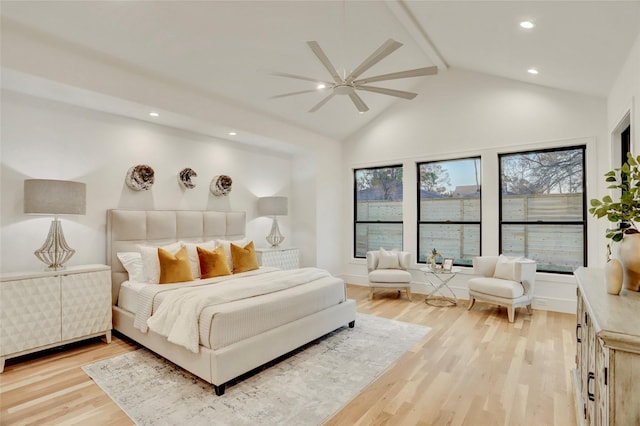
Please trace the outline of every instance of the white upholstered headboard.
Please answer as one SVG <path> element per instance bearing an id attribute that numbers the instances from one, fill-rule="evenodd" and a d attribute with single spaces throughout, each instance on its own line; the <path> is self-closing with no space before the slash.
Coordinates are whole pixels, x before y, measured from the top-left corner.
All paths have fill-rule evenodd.
<path id="1" fill-rule="evenodd" d="M 112 284 L 112 300 L 115 305 L 119 292 L 121 283 L 127 279 L 127 273 L 117 257 L 117 252 L 138 251 L 136 245 L 142 244 L 158 246 L 177 241 L 198 242 L 208 241 L 215 238 L 233 240 L 245 237 L 246 212 L 226 212 L 182 210 L 126 210 L 114 209 L 107 211 L 107 264 L 111 266 Z"/>

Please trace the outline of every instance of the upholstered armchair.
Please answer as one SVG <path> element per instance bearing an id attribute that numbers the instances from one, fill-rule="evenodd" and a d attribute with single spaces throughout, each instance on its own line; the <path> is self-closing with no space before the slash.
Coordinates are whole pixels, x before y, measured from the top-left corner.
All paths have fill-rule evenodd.
<path id="1" fill-rule="evenodd" d="M 403 288 L 406 292 L 407 297 L 411 302 L 411 292 L 410 288 L 411 282 L 411 275 L 407 270 L 410 264 L 410 253 L 401 251 L 388 251 L 382 249 L 374 251 L 370 251 L 366 253 L 369 284 L 370 290 L 369 299 L 372 300 L 374 296 L 374 289 L 397 289 L 399 297 Z"/>
<path id="2" fill-rule="evenodd" d="M 473 272 L 482 276 L 468 280 L 470 302 L 468 306 L 469 311 L 477 300 L 487 302 L 507 307 L 509 322 L 514 322 L 515 314 L 515 308 L 525 306 L 530 314 L 534 290 L 537 265 L 535 261 L 524 258 L 510 258 L 502 255 L 500 256 L 481 256 L 473 258 Z"/>

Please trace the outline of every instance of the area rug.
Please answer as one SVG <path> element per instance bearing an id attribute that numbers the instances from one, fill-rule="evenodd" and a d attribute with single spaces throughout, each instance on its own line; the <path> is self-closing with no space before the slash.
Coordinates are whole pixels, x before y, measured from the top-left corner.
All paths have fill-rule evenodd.
<path id="1" fill-rule="evenodd" d="M 224 395 L 216 396 L 211 385 L 147 350 L 142 349 L 88 365 L 82 368 L 121 408 L 137 425 L 266 425 L 320 425 L 349 402 L 365 387 L 386 370 L 402 355 L 428 334 L 431 328 L 358 313 L 354 329 L 343 327 L 280 359 L 276 363 L 245 376 L 228 386 Z"/>

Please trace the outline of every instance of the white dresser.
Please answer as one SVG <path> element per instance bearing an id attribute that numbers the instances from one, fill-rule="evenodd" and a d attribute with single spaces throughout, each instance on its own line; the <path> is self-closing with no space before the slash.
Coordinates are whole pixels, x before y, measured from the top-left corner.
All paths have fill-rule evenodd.
<path id="1" fill-rule="evenodd" d="M 86 265 L 66 268 L 65 270 L 1 274 L 0 279 L 0 373 L 4 370 L 5 359 L 92 337 L 105 335 L 108 344 L 111 340 L 112 319 L 111 288 L 111 277 L 110 268 L 105 265 Z"/>
<path id="2" fill-rule="evenodd" d="M 295 269 L 299 268 L 300 258 L 299 249 L 295 248 L 256 248 L 255 251 L 258 262 L 262 266 L 266 266 L 277 267 L 283 269 Z"/>
<path id="3" fill-rule="evenodd" d="M 640 425 L 640 293 L 623 290 L 620 296 L 607 294 L 603 269 L 591 268 L 579 268 L 575 273 L 578 285 L 576 340 L 576 368 L 573 373 L 578 423 L 582 425 L 618 425 L 623 426 Z"/>

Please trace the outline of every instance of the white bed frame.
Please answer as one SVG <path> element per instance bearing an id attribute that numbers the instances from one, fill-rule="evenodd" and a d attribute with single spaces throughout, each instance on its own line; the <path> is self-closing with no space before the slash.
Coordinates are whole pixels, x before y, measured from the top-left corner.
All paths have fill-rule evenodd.
<path id="1" fill-rule="evenodd" d="M 112 292 L 114 329 L 213 385 L 217 396 L 224 394 L 227 382 L 347 324 L 352 328 L 355 323 L 355 302 L 350 300 L 316 313 L 220 349 L 213 350 L 201 346 L 198 353 L 193 353 L 182 347 L 168 342 L 166 338 L 151 332 L 143 333 L 133 326 L 134 315 L 116 306 L 121 283 L 127 279 L 127 273 L 116 256 L 117 252 L 136 251 L 137 244 L 162 245 L 176 241 L 201 242 L 217 238 L 232 240 L 244 238 L 246 217 L 244 212 L 109 210 L 107 214 L 107 263 L 112 267 Z"/>

